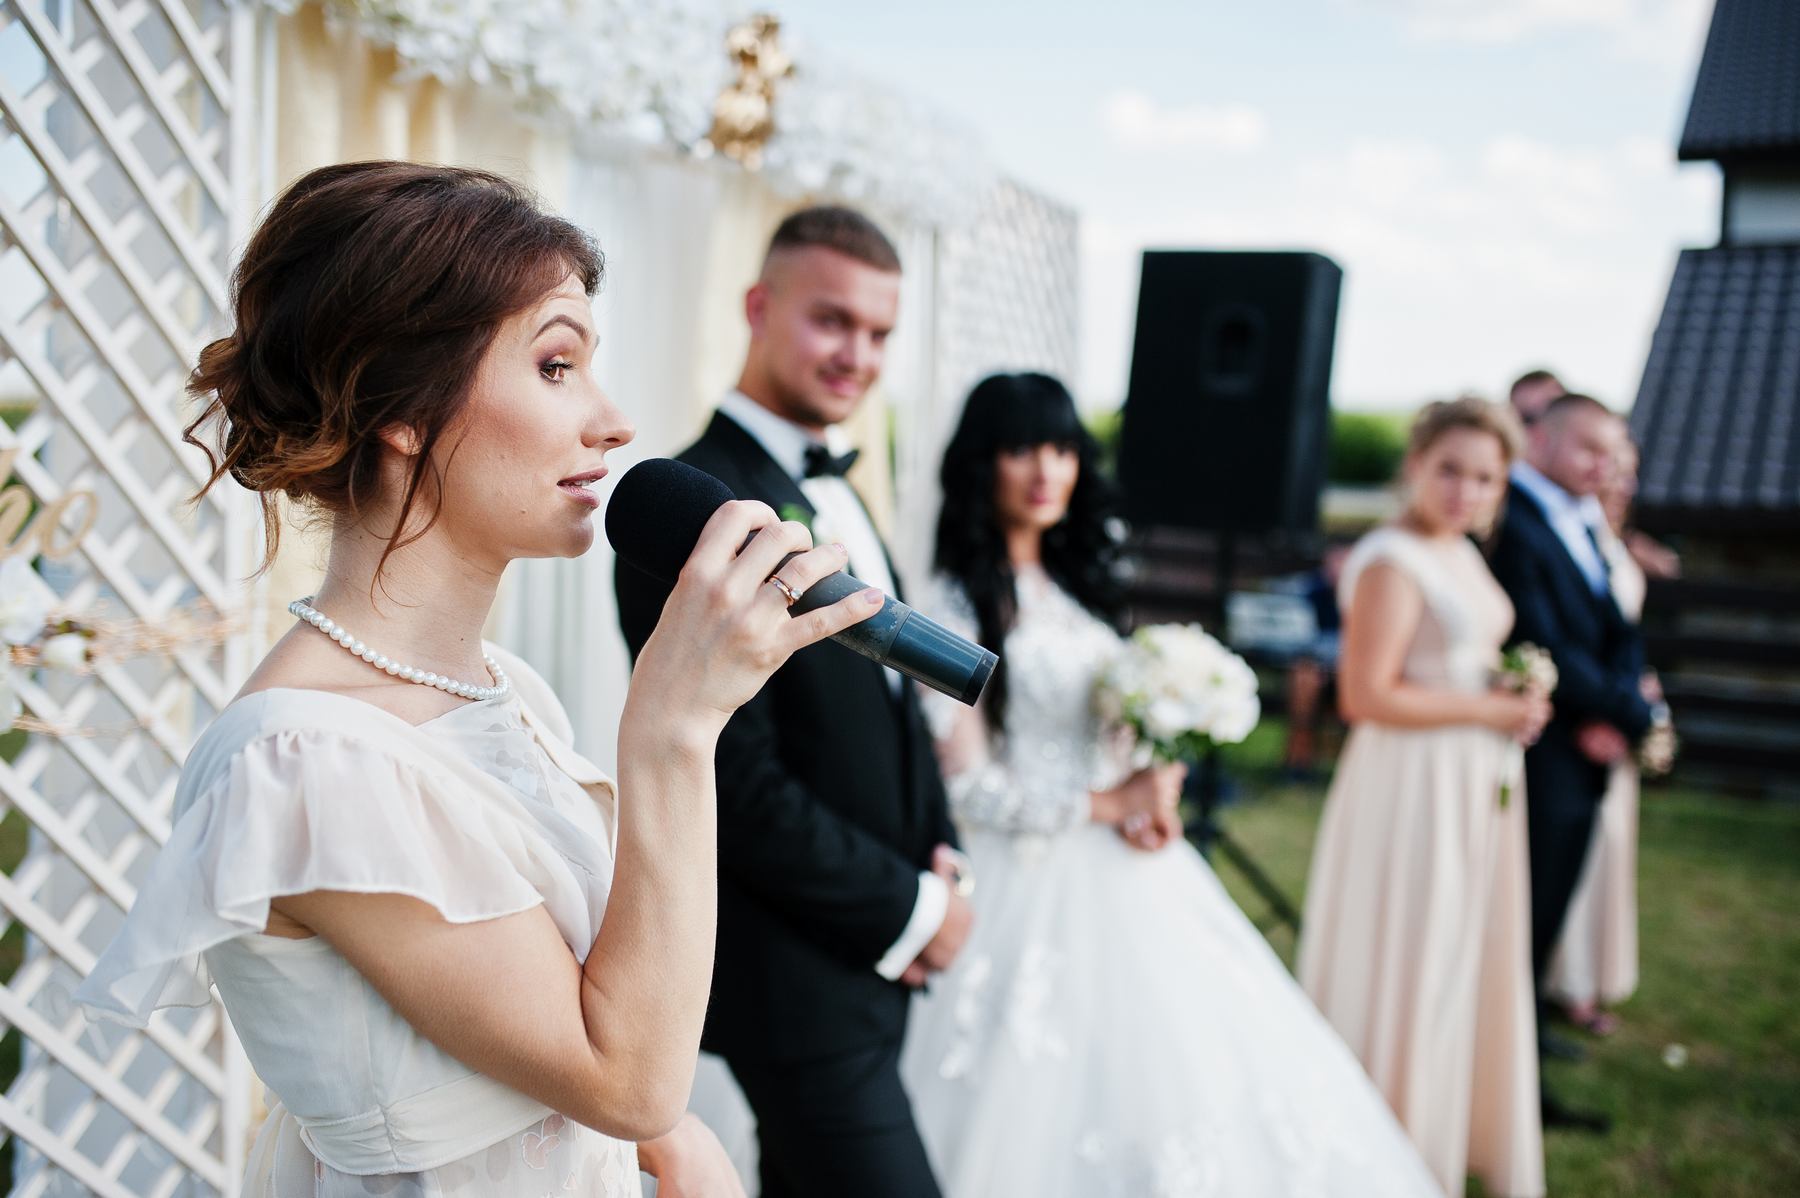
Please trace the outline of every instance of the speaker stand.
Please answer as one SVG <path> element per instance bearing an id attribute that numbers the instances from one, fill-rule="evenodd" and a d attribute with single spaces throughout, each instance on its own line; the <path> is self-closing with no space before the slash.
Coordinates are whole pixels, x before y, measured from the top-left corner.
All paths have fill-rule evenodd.
<path id="1" fill-rule="evenodd" d="M 1188 787 L 1197 800 L 1194 818 L 1186 823 L 1184 832 L 1210 861 L 1216 850 L 1226 857 L 1268 905 L 1278 922 L 1289 927 L 1298 937 L 1301 922 L 1300 913 L 1260 864 L 1220 823 L 1217 816 L 1223 794 L 1223 767 L 1219 747 L 1210 744 L 1199 762 L 1197 783 Z M 1227 526 L 1220 529 L 1215 578 L 1216 586 L 1215 629 L 1221 642 L 1226 640 L 1228 598 L 1234 581 L 1237 549 L 1237 533 L 1227 520 Z"/>

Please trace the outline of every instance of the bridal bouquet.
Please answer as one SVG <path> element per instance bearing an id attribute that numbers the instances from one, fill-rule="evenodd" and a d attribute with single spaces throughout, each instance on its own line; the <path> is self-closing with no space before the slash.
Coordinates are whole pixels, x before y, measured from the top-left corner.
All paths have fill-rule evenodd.
<path id="1" fill-rule="evenodd" d="M 1504 651 L 1497 675 L 1497 684 L 1518 694 L 1537 694 L 1547 698 L 1554 692 L 1559 679 L 1558 671 L 1549 652 L 1536 644 L 1522 643 Z M 1509 804 L 1513 781 L 1509 778 L 1500 785 L 1499 805 L 1504 810 Z"/>
<path id="2" fill-rule="evenodd" d="M 1640 745 L 1638 755 L 1639 768 L 1643 775 L 1653 778 L 1665 776 L 1672 771 L 1679 749 L 1679 741 L 1672 722 L 1665 711 L 1659 713 Z"/>
<path id="3" fill-rule="evenodd" d="M 1195 759 L 1208 745 L 1241 743 L 1261 718 L 1255 673 L 1247 663 L 1196 625 L 1152 625 L 1137 630 L 1097 681 L 1096 699 L 1102 715 L 1112 724 L 1125 726 L 1163 762 Z"/>
<path id="4" fill-rule="evenodd" d="M 1536 693 L 1548 698 L 1554 691 L 1559 681 L 1558 671 L 1549 652 L 1535 644 L 1522 643 L 1504 651 L 1499 671 L 1501 684 L 1519 694 Z"/>

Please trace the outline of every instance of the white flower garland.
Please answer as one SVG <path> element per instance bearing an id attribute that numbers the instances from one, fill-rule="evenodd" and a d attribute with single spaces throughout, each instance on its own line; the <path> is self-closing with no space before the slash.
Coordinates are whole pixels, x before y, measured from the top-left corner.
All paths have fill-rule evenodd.
<path id="1" fill-rule="evenodd" d="M 713 102 L 732 76 L 723 41 L 744 7 L 743 0 L 323 0 L 329 22 L 394 50 L 410 73 L 510 90 L 523 109 L 557 119 L 586 134 L 613 134 L 705 155 Z M 929 225 L 951 225 L 972 217 L 992 179 L 992 168 L 974 135 L 908 99 L 842 76 L 820 63 L 801 56 L 794 77 L 783 84 L 776 101 L 774 134 L 766 147 L 763 173 L 780 193 L 798 195 L 825 194 L 872 205 Z M 262 0 L 269 8 L 291 13 L 303 0 Z"/>

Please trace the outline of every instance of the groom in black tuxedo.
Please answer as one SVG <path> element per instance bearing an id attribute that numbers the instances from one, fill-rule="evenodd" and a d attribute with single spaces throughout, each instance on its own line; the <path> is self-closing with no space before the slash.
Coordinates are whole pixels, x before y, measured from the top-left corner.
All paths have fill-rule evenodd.
<path id="1" fill-rule="evenodd" d="M 899 1078 L 898 1063 L 911 990 L 955 958 L 971 925 L 944 792 L 916 695 L 900 676 L 830 641 L 798 652 L 729 723 L 718 745 L 720 904 L 716 963 L 703 1047 L 724 1057 L 757 1115 L 763 1198 L 932 1198 L 939 1193 Z M 851 574 L 897 594 L 891 559 L 844 474 L 853 459 L 837 426 L 852 414 L 878 376 L 899 303 L 900 262 L 890 241 L 864 216 L 842 208 L 813 208 L 790 216 L 775 233 L 760 277 L 745 298 L 751 341 L 738 387 L 722 401 L 706 432 L 678 458 L 720 478 L 739 499 L 759 500 L 847 548 Z M 615 575 L 622 626 L 634 656 L 656 626 L 669 587 L 621 562 Z"/>
<path id="2" fill-rule="evenodd" d="M 1623 423 L 1594 398 L 1567 393 L 1553 401 L 1530 425 L 1526 457 L 1513 468 L 1505 516 L 1495 541 L 1490 566 L 1517 608 L 1512 642 L 1535 644 L 1549 651 L 1558 669 L 1553 718 L 1525 756 L 1527 816 L 1531 881 L 1534 980 L 1541 998 L 1545 973 L 1586 858 L 1611 766 L 1626 757 L 1652 724 L 1653 708 L 1645 693 L 1645 660 L 1639 631 L 1624 616 L 1613 597 L 1600 540 L 1603 517 L 1596 496 L 1609 477 L 1625 434 Z M 1582 1126 L 1593 1120 L 1563 1112 L 1546 1100 L 1547 1119 Z"/>

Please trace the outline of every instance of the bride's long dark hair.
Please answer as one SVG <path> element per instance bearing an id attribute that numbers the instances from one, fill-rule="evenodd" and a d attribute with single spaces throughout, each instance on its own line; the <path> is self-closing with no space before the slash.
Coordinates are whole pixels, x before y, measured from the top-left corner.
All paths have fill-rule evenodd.
<path id="1" fill-rule="evenodd" d="M 1000 452 L 1051 444 L 1071 447 L 1077 454 L 1079 471 L 1066 516 L 1043 535 L 1042 565 L 1054 581 L 1094 614 L 1118 628 L 1124 601 L 1117 568 L 1120 547 L 1109 523 L 1115 509 L 1115 489 L 1100 469 L 1099 446 L 1080 421 L 1072 397 L 1061 381 L 1041 373 L 995 374 L 981 381 L 968 396 L 957 428 L 946 449 L 940 473 L 943 503 L 937 527 L 934 567 L 963 587 L 975 610 L 980 642 L 1001 656 L 985 692 L 987 721 L 995 733 L 1003 729 L 1008 686 L 1004 639 L 1018 615 L 1015 581 L 995 500 L 996 462 Z"/>

